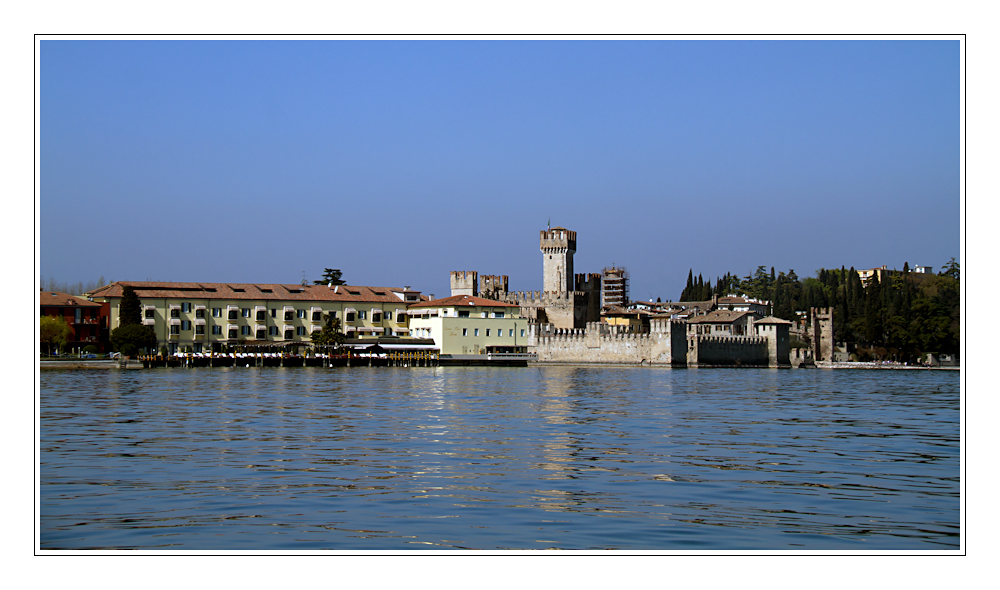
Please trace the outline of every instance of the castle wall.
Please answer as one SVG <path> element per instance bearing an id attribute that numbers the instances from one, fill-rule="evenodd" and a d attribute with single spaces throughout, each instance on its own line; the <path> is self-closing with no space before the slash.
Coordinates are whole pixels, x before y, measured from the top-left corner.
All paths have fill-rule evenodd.
<path id="1" fill-rule="evenodd" d="M 529 350 L 537 353 L 539 362 L 673 365 L 684 363 L 685 332 L 681 322 L 666 320 L 653 320 L 649 332 L 636 333 L 601 324 L 597 322 L 588 322 L 585 329 L 560 329 L 551 325 L 531 326 L 529 336 Z"/>
<path id="2" fill-rule="evenodd" d="M 721 337 L 711 336 L 693 335 L 688 338 L 687 357 L 687 363 L 689 367 L 695 367 L 708 365 L 715 366 L 732 366 L 736 365 L 751 366 L 768 366 L 768 339 L 760 336 L 725 336 Z"/>

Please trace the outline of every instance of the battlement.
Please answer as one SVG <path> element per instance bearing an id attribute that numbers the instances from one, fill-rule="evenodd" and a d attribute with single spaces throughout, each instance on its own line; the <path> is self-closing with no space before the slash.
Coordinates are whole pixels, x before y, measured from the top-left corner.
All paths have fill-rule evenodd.
<path id="1" fill-rule="evenodd" d="M 561 251 L 576 251 L 576 232 L 559 227 L 540 231 L 540 247 L 543 252 L 548 250 Z"/>
<path id="2" fill-rule="evenodd" d="M 588 293 L 584 291 L 570 291 L 566 292 L 544 291 L 519 291 L 515 292 L 503 292 L 497 294 L 498 300 L 519 305 L 523 307 L 543 307 L 547 305 L 564 305 L 569 303 L 573 303 L 577 299 L 585 297 Z"/>
<path id="3" fill-rule="evenodd" d="M 479 292 L 483 294 L 490 294 L 494 297 L 501 293 L 506 293 L 508 290 L 508 275 L 483 275 L 479 277 Z"/>
<path id="4" fill-rule="evenodd" d="M 477 271 L 451 271 L 450 279 L 451 289 L 451 296 L 463 295 L 478 296 Z"/>
<path id="5" fill-rule="evenodd" d="M 575 291 L 600 292 L 602 285 L 602 275 L 595 273 L 577 273 L 575 276 Z"/>

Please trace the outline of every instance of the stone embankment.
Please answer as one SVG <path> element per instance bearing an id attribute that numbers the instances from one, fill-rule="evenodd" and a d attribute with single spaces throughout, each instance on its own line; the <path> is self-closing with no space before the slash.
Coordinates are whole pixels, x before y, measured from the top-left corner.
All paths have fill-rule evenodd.
<path id="1" fill-rule="evenodd" d="M 885 362 L 843 362 L 819 361 L 815 363 L 817 368 L 848 369 L 884 369 L 907 370 L 960 370 L 960 367 L 944 366 L 937 366 L 933 367 L 920 365 L 907 365 L 899 363 Z"/>
<path id="2" fill-rule="evenodd" d="M 138 368 L 142 368 L 142 363 L 134 359 L 130 360 L 127 367 L 121 367 L 120 361 L 116 360 L 83 360 L 68 359 L 64 360 L 46 360 L 40 361 L 39 365 L 41 369 L 103 369 L 126 368 L 133 369 Z"/>

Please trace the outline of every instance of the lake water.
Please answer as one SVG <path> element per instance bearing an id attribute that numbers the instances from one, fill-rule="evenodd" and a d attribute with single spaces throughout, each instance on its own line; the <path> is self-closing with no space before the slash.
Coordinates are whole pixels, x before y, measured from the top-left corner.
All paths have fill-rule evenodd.
<path id="1" fill-rule="evenodd" d="M 960 375 L 949 371 L 438 367 L 434 368 L 240 368 L 128 370 L 44 370 L 40 376 L 40 545 L 41 549 L 326 550 L 514 549 L 639 550 L 956 550 L 960 548 Z"/>

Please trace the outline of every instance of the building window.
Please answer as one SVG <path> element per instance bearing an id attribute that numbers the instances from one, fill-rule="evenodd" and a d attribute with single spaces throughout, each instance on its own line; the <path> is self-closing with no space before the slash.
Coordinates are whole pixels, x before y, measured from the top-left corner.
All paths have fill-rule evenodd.
<path id="1" fill-rule="evenodd" d="M 228 338 L 231 339 L 236 339 L 238 334 L 238 330 L 234 328 L 228 331 Z"/>
<path id="2" fill-rule="evenodd" d="M 242 317 L 246 318 L 250 318 L 251 316 L 251 310 L 248 308 L 243 308 L 242 307 L 241 312 Z"/>
<path id="3" fill-rule="evenodd" d="M 277 336 L 279 332 L 278 333 L 278 328 L 275 326 L 270 326 L 268 329 L 268 335 L 273 336 Z"/>
<path id="4" fill-rule="evenodd" d="M 221 335 L 222 331 L 221 326 L 217 325 L 213 325 L 212 328 L 212 334 L 215 335 Z"/>
<path id="5" fill-rule="evenodd" d="M 144 311 L 145 315 L 145 318 L 154 318 L 155 311 L 151 309 L 148 309 Z"/>
<path id="6" fill-rule="evenodd" d="M 284 313 L 284 319 L 287 320 L 293 320 L 294 318 L 294 312 L 290 311 L 288 311 Z"/>
<path id="7" fill-rule="evenodd" d="M 204 335 L 205 333 L 205 325 L 203 324 L 199 324 L 195 326 L 195 334 L 198 335 Z"/>
<path id="8" fill-rule="evenodd" d="M 241 329 L 241 335 L 246 336 L 250 335 L 250 327 L 248 326 L 241 326 L 240 331 Z"/>
<path id="9" fill-rule="evenodd" d="M 475 328 L 474 331 L 474 336 L 478 337 L 479 335 L 479 328 Z"/>
<path id="10" fill-rule="evenodd" d="M 385 311 L 385 319 L 388 321 L 392 320 L 392 313 L 391 311 L 387 311 L 386 313 Z"/>
<path id="11" fill-rule="evenodd" d="M 460 310 L 458 312 L 458 317 L 461 318 L 468 318 L 469 316 L 469 311 L 465 310 L 466 311 Z"/>
<path id="12" fill-rule="evenodd" d="M 189 302 L 182 302 L 181 305 L 181 311 L 185 313 L 189 313 L 191 310 L 191 303 Z"/>
<path id="13" fill-rule="evenodd" d="M 196 318 L 203 319 L 205 316 L 205 310 L 203 309 L 196 309 L 195 314 Z"/>
<path id="14" fill-rule="evenodd" d="M 346 320 L 347 322 L 351 322 L 355 321 L 355 313 L 349 311 L 346 315 Z"/>
<path id="15" fill-rule="evenodd" d="M 294 331 L 291 329 L 286 329 L 284 333 L 284 338 L 288 340 L 293 339 L 294 335 Z"/>
<path id="16" fill-rule="evenodd" d="M 306 316 L 306 311 L 304 310 L 298 310 L 296 311 L 297 315 L 297 319 L 304 319 Z"/>
<path id="17" fill-rule="evenodd" d="M 359 311 L 358 314 L 359 319 L 362 320 L 368 319 L 367 318 L 367 311 Z"/>
<path id="18" fill-rule="evenodd" d="M 520 329 L 520 336 L 523 337 L 524 337 L 525 333 L 525 331 L 524 329 Z"/>
<path id="19" fill-rule="evenodd" d="M 256 330 L 256 339 L 261 340 L 265 339 L 265 335 L 266 331 L 263 329 L 260 329 Z"/>
<path id="20" fill-rule="evenodd" d="M 485 332 L 485 336 L 488 337 L 490 336 L 490 329 L 486 329 Z"/>
<path id="21" fill-rule="evenodd" d="M 190 330 L 191 328 L 191 322 L 188 320 L 182 320 L 181 323 L 181 330 L 186 331 Z"/>
<path id="22" fill-rule="evenodd" d="M 212 317 L 219 318 L 221 317 L 221 308 L 213 308 L 212 311 Z"/>
<path id="23" fill-rule="evenodd" d="M 265 310 L 258 310 L 256 313 L 256 320 L 259 321 L 265 321 L 266 317 L 266 313 Z"/>
<path id="24" fill-rule="evenodd" d="M 509 333 L 508 336 L 512 338 L 514 335 L 514 329 L 509 329 Z"/>
<path id="25" fill-rule="evenodd" d="M 179 318 L 180 312 L 181 311 L 175 308 L 174 309 L 170 309 L 170 317 L 173 318 Z"/>
<path id="26" fill-rule="evenodd" d="M 381 314 L 379 313 L 373 313 L 372 316 L 372 322 L 375 323 L 381 322 Z"/>
<path id="27" fill-rule="evenodd" d="M 235 309 L 230 309 L 228 313 L 228 319 L 234 320 L 237 319 L 238 315 L 238 311 Z"/>
<path id="28" fill-rule="evenodd" d="M 302 336 L 305 335 L 306 330 L 305 327 L 300 326 L 296 328 L 296 335 Z"/>
<path id="29" fill-rule="evenodd" d="M 465 328 L 463 328 L 462 331 L 462 336 L 467 336 L 468 334 L 467 335 L 468 330 Z"/>
<path id="30" fill-rule="evenodd" d="M 271 309 L 271 316 L 272 318 L 276 318 L 277 310 L 275 309 Z"/>
<path id="31" fill-rule="evenodd" d="M 315 311 L 313 312 L 312 313 L 312 321 L 321 321 L 322 317 L 322 312 L 320 311 Z"/>
<path id="32" fill-rule="evenodd" d="M 504 318 L 505 316 L 505 312 L 495 312 L 494 315 L 495 318 Z"/>
<path id="33" fill-rule="evenodd" d="M 170 334 L 174 335 L 179 334 L 180 330 L 180 326 L 178 325 L 171 325 L 170 328 Z"/>

